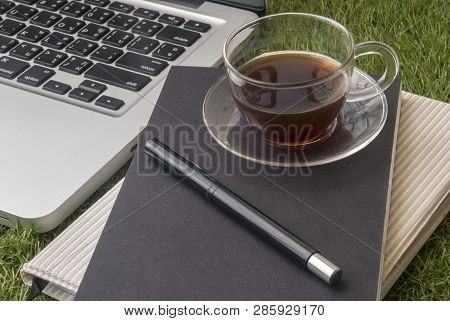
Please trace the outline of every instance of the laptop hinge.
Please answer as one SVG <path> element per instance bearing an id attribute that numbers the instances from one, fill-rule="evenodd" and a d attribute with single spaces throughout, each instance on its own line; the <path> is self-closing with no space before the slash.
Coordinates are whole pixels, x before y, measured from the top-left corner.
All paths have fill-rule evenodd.
<path id="1" fill-rule="evenodd" d="M 201 6 L 205 1 L 206 0 L 162 0 L 160 1 L 166 3 L 170 4 L 174 4 L 183 6 L 191 8 L 197 8 Z"/>
<path id="2" fill-rule="evenodd" d="M 234 7 L 245 10 L 249 10 L 259 15 L 257 16 L 262 16 L 266 13 L 267 5 L 267 0 L 255 0 L 252 2 L 248 3 L 247 1 L 233 0 L 208 0 L 208 1 Z"/>

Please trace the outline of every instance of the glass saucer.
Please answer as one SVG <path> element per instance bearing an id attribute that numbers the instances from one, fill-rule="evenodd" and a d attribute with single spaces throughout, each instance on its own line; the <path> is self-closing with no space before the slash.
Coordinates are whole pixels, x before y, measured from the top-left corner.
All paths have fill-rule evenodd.
<path id="1" fill-rule="evenodd" d="M 320 165 L 330 163 L 347 157 L 362 149 L 375 139 L 382 129 L 387 119 L 387 103 L 385 95 L 382 93 L 369 100 L 361 101 L 347 101 L 338 116 L 335 129 L 329 138 L 322 143 L 308 148 L 297 149 L 280 147 L 267 143 L 259 137 L 254 127 L 250 125 L 238 109 L 230 91 L 227 76 L 222 76 L 210 89 L 205 98 L 203 108 L 203 120 L 210 134 L 226 150 L 240 157 L 257 163 L 279 167 L 299 167 Z M 355 69 L 352 78 L 352 88 L 363 88 L 369 87 L 376 83 L 373 78 L 359 69 Z"/>

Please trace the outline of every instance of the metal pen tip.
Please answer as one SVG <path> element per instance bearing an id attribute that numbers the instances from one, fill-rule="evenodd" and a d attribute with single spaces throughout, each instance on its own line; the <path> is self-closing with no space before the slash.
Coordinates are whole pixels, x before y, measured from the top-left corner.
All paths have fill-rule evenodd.
<path id="1" fill-rule="evenodd" d="M 341 269 L 337 266 L 318 253 L 315 253 L 308 259 L 307 264 L 307 269 L 313 273 L 321 279 L 331 285 L 335 285 L 339 282 L 341 278 L 343 273 Z"/>

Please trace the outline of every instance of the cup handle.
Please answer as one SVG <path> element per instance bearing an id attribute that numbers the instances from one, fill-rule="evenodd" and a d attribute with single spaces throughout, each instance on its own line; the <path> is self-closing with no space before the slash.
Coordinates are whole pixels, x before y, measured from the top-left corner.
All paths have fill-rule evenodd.
<path id="1" fill-rule="evenodd" d="M 355 59 L 362 56 L 369 55 L 377 55 L 382 56 L 385 64 L 385 70 L 382 76 L 372 86 L 361 88 L 350 88 L 347 98 L 347 101 L 356 101 L 370 99 L 384 92 L 393 82 L 397 76 L 399 71 L 399 60 L 397 55 L 393 48 L 381 42 L 366 42 L 355 45 Z"/>

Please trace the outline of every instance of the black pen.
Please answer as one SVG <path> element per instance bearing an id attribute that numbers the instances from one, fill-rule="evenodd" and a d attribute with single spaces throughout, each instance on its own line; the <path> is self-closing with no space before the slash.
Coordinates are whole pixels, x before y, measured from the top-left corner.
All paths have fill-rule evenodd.
<path id="1" fill-rule="evenodd" d="M 167 147 L 157 139 L 151 139 L 146 142 L 144 149 L 146 153 L 165 165 L 170 169 L 175 171 L 176 174 L 186 178 L 186 181 L 202 193 L 211 201 L 225 211 L 244 222 L 265 238 L 270 241 L 297 262 L 304 268 L 310 271 L 324 281 L 331 285 L 337 284 L 342 276 L 342 270 L 323 256 L 313 247 L 306 242 L 294 235 L 272 220 L 266 215 L 221 184 L 217 182 L 196 165 Z"/>

